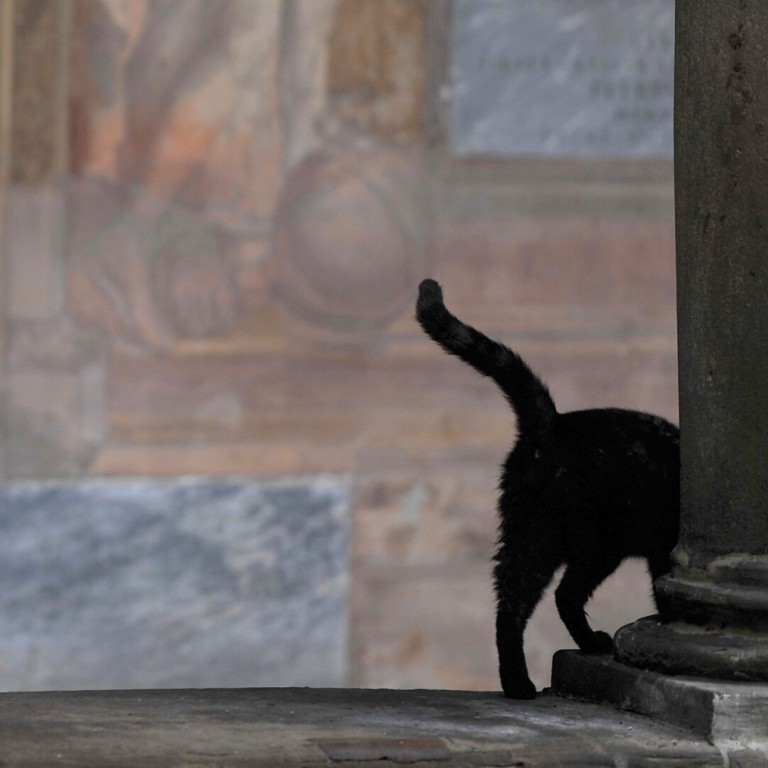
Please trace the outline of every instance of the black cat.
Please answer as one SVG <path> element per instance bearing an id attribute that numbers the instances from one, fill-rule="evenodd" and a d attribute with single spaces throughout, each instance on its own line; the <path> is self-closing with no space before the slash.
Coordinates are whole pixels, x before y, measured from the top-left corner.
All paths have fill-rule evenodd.
<path id="1" fill-rule="evenodd" d="M 523 633 L 527 622 L 558 567 L 564 564 L 567 568 L 556 592 L 556 604 L 561 618 L 579 648 L 588 653 L 610 653 L 613 641 L 608 634 L 591 630 L 583 608 L 597 586 L 628 557 L 645 557 L 653 581 L 670 570 L 670 555 L 679 535 L 679 430 L 664 419 L 640 412 L 618 409 L 596 409 L 559 414 L 545 385 L 516 353 L 455 318 L 444 306 L 441 288 L 433 279 L 420 284 L 416 317 L 427 334 L 445 349 L 497 383 L 517 415 L 518 440 L 504 462 L 499 489 L 500 536 L 494 576 L 497 600 L 496 635 L 501 683 L 506 697 L 522 699 L 534 698 L 537 692 L 529 677 L 523 651 Z"/>

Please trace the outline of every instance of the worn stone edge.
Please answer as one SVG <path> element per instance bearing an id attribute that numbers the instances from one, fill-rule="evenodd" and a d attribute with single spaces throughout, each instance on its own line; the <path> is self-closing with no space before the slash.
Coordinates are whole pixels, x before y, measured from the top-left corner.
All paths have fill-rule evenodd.
<path id="1" fill-rule="evenodd" d="M 656 672 L 629 667 L 608 656 L 593 656 L 574 651 L 558 651 L 553 658 L 552 687 L 555 694 L 600 703 L 608 703 L 622 710 L 638 713 L 681 728 L 724 748 L 744 747 L 768 753 L 768 684 L 722 681 L 705 678 L 669 676 Z"/>

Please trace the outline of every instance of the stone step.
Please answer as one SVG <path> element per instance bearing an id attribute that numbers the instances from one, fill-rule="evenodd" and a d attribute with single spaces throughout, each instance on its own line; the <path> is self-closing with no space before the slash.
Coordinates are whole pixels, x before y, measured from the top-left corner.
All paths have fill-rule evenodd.
<path id="1" fill-rule="evenodd" d="M 406 765 L 431 766 L 634 766 L 691 766 L 713 768 L 725 765 L 722 753 L 701 738 L 637 715 L 545 695 L 532 702 L 508 701 L 496 694 L 450 691 L 273 688 L 265 689 L 165 690 L 0 694 L 0 757 L 3 765 L 24 768 L 55 765 L 94 768 L 117 766 L 174 768 L 178 766 L 316 766 L 341 765 L 345 768 Z M 746 762 L 742 752 L 738 766 L 758 766 L 766 763 Z"/>

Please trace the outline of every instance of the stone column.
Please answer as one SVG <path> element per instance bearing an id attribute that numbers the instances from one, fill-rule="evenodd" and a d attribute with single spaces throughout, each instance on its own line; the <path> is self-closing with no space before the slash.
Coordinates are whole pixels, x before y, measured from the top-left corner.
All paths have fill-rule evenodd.
<path id="1" fill-rule="evenodd" d="M 678 0 L 676 15 L 675 154 L 682 491 L 681 534 L 672 573 L 657 583 L 662 620 L 646 619 L 622 629 L 615 638 L 616 658 L 628 665 L 670 673 L 743 680 L 768 680 L 768 3 L 733 0 Z"/>

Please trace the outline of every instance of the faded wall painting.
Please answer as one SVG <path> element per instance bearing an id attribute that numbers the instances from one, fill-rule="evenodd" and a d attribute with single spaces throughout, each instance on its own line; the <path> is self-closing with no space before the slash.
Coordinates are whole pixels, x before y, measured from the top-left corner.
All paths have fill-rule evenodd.
<path id="1" fill-rule="evenodd" d="M 314 598 L 323 620 L 312 651 L 329 672 L 323 685 L 496 688 L 491 567 L 497 466 L 514 438 L 514 419 L 495 388 L 435 349 L 412 320 L 419 279 L 436 276 L 457 314 L 518 349 L 547 380 L 562 410 L 609 404 L 677 415 L 671 159 L 632 151 L 628 133 L 611 156 L 522 151 L 512 136 L 501 152 L 475 141 L 477 120 L 502 130 L 519 110 L 546 116 L 548 107 L 517 91 L 503 116 L 482 110 L 509 85 L 503 67 L 475 93 L 477 42 L 461 31 L 469 3 L 430 0 L 0 0 L 2 260 L 0 351 L 0 472 L 8 547 L 31 547 L 24 582 L 46 586 L 59 573 L 59 596 L 31 586 L 34 604 L 49 594 L 51 605 L 13 614 L 13 670 L 0 671 L 0 687 L 83 686 L 83 679 L 50 677 L 54 656 L 72 640 L 55 601 L 104 620 L 119 633 L 139 631 L 142 602 L 128 600 L 122 616 L 98 612 L 109 591 L 92 587 L 100 569 L 153 575 L 146 587 L 156 601 L 182 594 L 216 606 L 221 615 L 182 610 L 180 629 L 191 651 L 172 684 L 201 685 L 200 671 L 215 654 L 211 626 L 244 627 L 256 660 L 249 668 L 242 650 L 218 683 L 263 684 L 269 649 L 285 630 L 263 621 L 284 589 L 285 627 L 304 627 L 297 614 Z M 616 626 L 647 611 L 648 580 L 631 568 L 598 595 L 594 611 Z M 550 607 L 534 619 L 530 657 L 538 685 L 547 683 L 552 650 L 568 646 Z M 37 527 L 55 518 L 64 553 L 79 557 L 73 538 L 96 519 L 91 570 L 39 555 L 55 541 Z M 103 685 L 162 686 L 157 659 L 166 658 L 168 636 L 160 632 L 130 676 Z M 260 535 L 266 525 L 282 546 L 293 542 L 287 567 L 254 570 L 253 560 L 273 552 L 274 540 Z M 269 681 L 296 683 L 297 655 L 275 663 Z M 600 35 L 575 31 L 570 42 L 576 51 Z M 319 525 L 305 535 L 293 516 L 297 509 Z M 668 50 L 649 50 L 649 66 L 665 68 Z M 178 571 L 155 567 L 165 551 L 179 561 Z M 510 4 L 510 13 L 547 5 L 538 1 Z M 477 12 L 505 12 L 500 4 L 482 0 Z M 232 503 L 207 503 L 224 487 Z M 109 526 L 109 510 L 130 520 Z M 255 553 L 242 555 L 241 535 Z M 568 104 L 552 105 L 561 120 Z"/>

